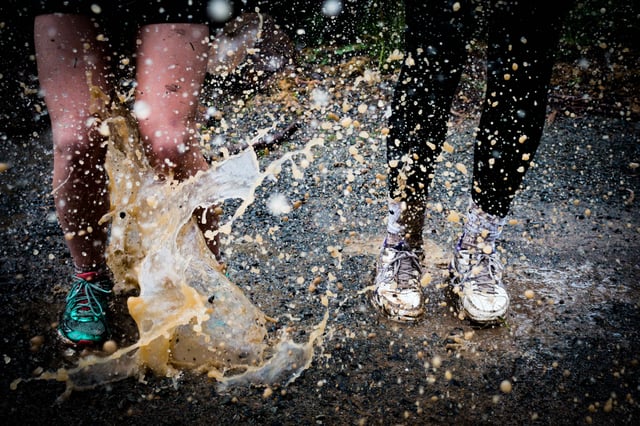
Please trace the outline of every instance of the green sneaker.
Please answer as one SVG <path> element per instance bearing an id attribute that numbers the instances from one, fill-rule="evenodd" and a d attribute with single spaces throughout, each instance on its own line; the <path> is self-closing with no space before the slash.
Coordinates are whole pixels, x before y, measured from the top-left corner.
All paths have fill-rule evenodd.
<path id="1" fill-rule="evenodd" d="M 112 287 L 111 281 L 107 277 L 99 276 L 97 272 L 76 273 L 74 283 L 66 299 L 66 306 L 61 318 L 58 328 L 58 332 L 67 344 L 82 346 L 87 346 L 102 342 L 108 338 L 109 333 L 106 316 L 107 299 Z"/>

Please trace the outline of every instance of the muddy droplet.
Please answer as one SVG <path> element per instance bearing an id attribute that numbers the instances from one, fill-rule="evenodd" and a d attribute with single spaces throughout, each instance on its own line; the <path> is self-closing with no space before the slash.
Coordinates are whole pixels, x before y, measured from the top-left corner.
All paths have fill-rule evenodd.
<path id="1" fill-rule="evenodd" d="M 432 365 L 434 368 L 438 368 L 441 367 L 442 363 L 442 359 L 438 356 L 437 355 L 432 358 Z"/>
<path id="2" fill-rule="evenodd" d="M 447 217 L 447 221 L 454 223 L 459 223 L 460 221 L 460 216 L 457 212 L 452 210 Z"/>
<path id="3" fill-rule="evenodd" d="M 454 147 L 450 144 L 448 142 L 444 142 L 442 148 L 445 152 L 450 153 L 450 154 L 454 152 Z"/>
<path id="4" fill-rule="evenodd" d="M 36 352 L 40 350 L 44 342 L 44 337 L 40 335 L 31 338 L 30 341 L 31 346 L 30 349 L 32 352 Z"/>
<path id="5" fill-rule="evenodd" d="M 273 394 L 273 389 L 270 387 L 266 387 L 262 395 L 264 399 L 266 399 L 270 398 Z"/>
<path id="6" fill-rule="evenodd" d="M 426 272 L 426 273 L 422 275 L 420 282 L 421 286 L 424 287 L 428 286 L 431 281 L 432 281 L 432 277 L 430 273 Z"/>
<path id="7" fill-rule="evenodd" d="M 511 392 L 512 390 L 512 385 L 510 381 L 508 380 L 503 380 L 500 384 L 500 391 L 503 393 L 507 394 Z"/>
<path id="8" fill-rule="evenodd" d="M 117 349 L 117 344 L 116 342 L 112 340 L 107 340 L 103 345 L 103 351 L 108 354 L 110 354 L 114 353 Z"/>

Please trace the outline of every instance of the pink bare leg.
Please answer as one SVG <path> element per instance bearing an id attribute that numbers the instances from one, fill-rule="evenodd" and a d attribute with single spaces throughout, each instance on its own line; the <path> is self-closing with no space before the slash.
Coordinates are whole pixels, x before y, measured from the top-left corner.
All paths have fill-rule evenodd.
<path id="1" fill-rule="evenodd" d="M 82 271 L 95 270 L 104 266 L 104 254 L 107 237 L 106 226 L 97 224 L 99 220 L 109 209 L 106 174 L 103 168 L 105 149 L 102 145 L 103 140 L 91 125 L 89 81 L 108 93 L 108 85 L 104 77 L 106 74 L 100 44 L 96 39 L 92 24 L 86 17 L 73 15 L 43 15 L 36 17 L 34 26 L 36 55 L 39 79 L 51 121 L 54 149 L 53 193 L 57 215 L 76 268 Z"/>
<path id="2" fill-rule="evenodd" d="M 199 148 L 195 120 L 200 92 L 206 72 L 208 47 L 207 39 L 209 32 L 207 25 L 182 23 L 184 24 L 153 24 L 142 27 L 139 34 L 140 43 L 138 49 L 136 104 L 135 111 L 138 119 L 141 136 L 151 163 L 160 176 L 179 180 L 183 180 L 195 175 L 198 171 L 208 169 L 208 165 Z M 211 208 L 208 212 L 196 211 L 196 218 L 200 227 L 204 231 L 217 228 L 217 216 Z M 218 257 L 218 245 L 216 240 L 210 240 L 208 245 L 212 252 Z M 202 220 L 202 214 L 206 214 L 206 220 Z"/>

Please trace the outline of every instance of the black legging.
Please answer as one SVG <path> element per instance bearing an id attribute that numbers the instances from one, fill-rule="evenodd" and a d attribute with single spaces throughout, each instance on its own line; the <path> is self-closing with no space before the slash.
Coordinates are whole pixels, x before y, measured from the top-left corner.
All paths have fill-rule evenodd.
<path id="1" fill-rule="evenodd" d="M 486 212 L 503 217 L 508 213 L 510 205 L 539 144 L 545 119 L 548 87 L 553 63 L 553 54 L 559 37 L 562 21 L 571 4 L 571 0 L 558 0 L 548 9 L 543 2 L 524 0 L 495 1 L 406 0 L 406 51 L 413 61 L 413 65 L 405 60 L 393 97 L 386 156 L 389 164 L 389 195 L 423 207 L 427 197 L 427 188 L 433 177 L 434 165 L 446 136 L 447 124 L 453 97 L 456 92 L 467 53 L 466 46 L 470 39 L 479 4 L 483 4 L 488 33 L 487 60 L 487 88 L 475 144 L 472 199 Z"/>

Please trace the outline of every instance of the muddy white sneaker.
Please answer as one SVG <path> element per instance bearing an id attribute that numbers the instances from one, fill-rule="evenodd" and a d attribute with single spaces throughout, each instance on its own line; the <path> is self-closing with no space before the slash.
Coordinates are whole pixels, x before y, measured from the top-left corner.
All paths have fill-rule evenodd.
<path id="1" fill-rule="evenodd" d="M 502 279 L 503 267 L 496 253 L 486 254 L 457 248 L 451 266 L 451 282 L 453 292 L 458 298 L 458 308 L 468 318 L 476 322 L 485 323 L 498 321 L 505 316 L 509 305 L 509 297 L 503 286 Z"/>
<path id="2" fill-rule="evenodd" d="M 509 305 L 509 297 L 502 283 L 503 266 L 499 257 L 495 250 L 495 242 L 501 233 L 504 220 L 482 212 L 477 206 L 472 205 L 467 218 L 463 235 L 456 246 L 450 267 L 452 292 L 458 299 L 458 308 L 461 314 L 473 321 L 481 323 L 489 323 L 498 321 L 505 316 Z"/>
<path id="3" fill-rule="evenodd" d="M 390 319 L 401 322 L 410 322 L 417 321 L 424 313 L 424 296 L 420 282 L 422 271 L 418 255 L 404 242 L 400 242 L 397 246 L 388 247 L 384 243 L 377 264 L 377 273 L 375 281 L 375 288 L 371 295 L 371 303 L 381 312 Z"/>

